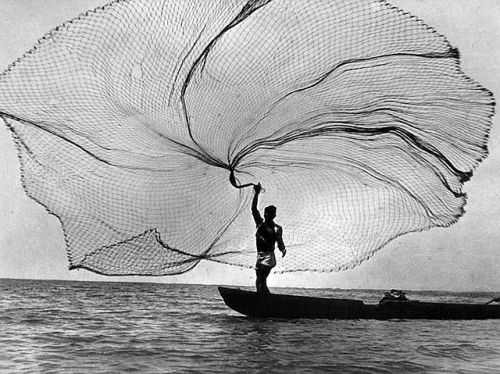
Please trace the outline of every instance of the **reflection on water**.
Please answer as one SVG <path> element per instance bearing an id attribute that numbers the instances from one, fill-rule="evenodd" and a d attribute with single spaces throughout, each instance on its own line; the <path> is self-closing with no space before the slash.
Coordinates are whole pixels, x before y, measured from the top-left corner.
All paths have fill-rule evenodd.
<path id="1" fill-rule="evenodd" d="M 215 286 L 35 281 L 0 280 L 0 371 L 7 373 L 23 371 L 79 373 L 84 372 L 102 373 L 132 371 L 154 373 L 191 371 L 200 372 L 308 372 L 328 371 L 366 373 L 422 372 L 439 373 L 487 373 L 500 372 L 500 321 L 387 321 L 257 320 L 243 317 L 225 307 Z M 375 303 L 382 293 L 378 291 L 326 290 L 303 290 L 287 289 L 279 292 L 357 299 Z M 486 301 L 493 295 L 438 293 L 409 293 L 412 299 L 478 302 Z"/>

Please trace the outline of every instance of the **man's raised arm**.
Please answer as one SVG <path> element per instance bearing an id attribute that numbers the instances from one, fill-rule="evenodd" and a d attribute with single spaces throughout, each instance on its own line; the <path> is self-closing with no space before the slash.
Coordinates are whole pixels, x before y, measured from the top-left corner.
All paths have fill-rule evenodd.
<path id="1" fill-rule="evenodd" d="M 252 203 L 252 213 L 254 220 L 256 224 L 257 225 L 262 224 L 263 220 L 259 212 L 257 207 L 258 203 L 258 197 L 261 191 L 261 187 L 260 182 L 258 185 L 254 185 L 254 195 Z"/>

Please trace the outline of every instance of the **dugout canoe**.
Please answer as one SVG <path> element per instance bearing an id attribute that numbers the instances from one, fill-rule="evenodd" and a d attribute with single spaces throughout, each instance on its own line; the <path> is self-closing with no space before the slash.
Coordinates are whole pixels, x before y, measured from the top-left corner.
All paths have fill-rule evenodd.
<path id="1" fill-rule="evenodd" d="M 380 304 L 366 304 L 362 301 L 350 299 L 337 299 L 301 296 L 280 294 L 273 294 L 265 295 L 250 291 L 226 287 L 218 287 L 219 291 L 226 305 L 230 308 L 246 316 L 257 318 L 295 319 L 299 318 L 316 319 L 374 319 L 378 320 L 397 319 L 429 319 L 452 320 L 500 319 L 500 305 L 494 304 L 440 303 L 413 301 L 387 301 Z"/>

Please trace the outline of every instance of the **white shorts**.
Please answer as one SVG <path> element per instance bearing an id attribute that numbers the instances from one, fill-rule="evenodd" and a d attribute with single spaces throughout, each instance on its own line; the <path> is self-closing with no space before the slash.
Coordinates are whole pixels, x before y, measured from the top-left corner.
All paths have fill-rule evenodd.
<path id="1" fill-rule="evenodd" d="M 258 252 L 257 257 L 256 267 L 258 268 L 262 266 L 264 266 L 272 268 L 276 266 L 276 258 L 274 252 Z"/>

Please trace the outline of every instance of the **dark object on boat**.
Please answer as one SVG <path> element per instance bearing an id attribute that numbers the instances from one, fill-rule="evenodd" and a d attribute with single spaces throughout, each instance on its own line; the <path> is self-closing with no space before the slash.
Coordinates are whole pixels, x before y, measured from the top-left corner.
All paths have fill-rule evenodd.
<path id="1" fill-rule="evenodd" d="M 388 301 L 409 301 L 404 292 L 405 291 L 393 289 L 390 291 L 388 291 L 384 293 L 384 297 L 381 299 L 379 303 L 385 302 Z"/>
<path id="2" fill-rule="evenodd" d="M 494 298 L 486 303 L 486 305 L 493 303 L 500 303 L 500 297 L 496 297 L 498 298 Z"/>
<path id="3" fill-rule="evenodd" d="M 452 303 L 437 303 L 413 301 L 397 301 L 387 300 L 377 304 L 366 304 L 359 300 L 345 299 L 335 299 L 276 294 L 259 294 L 255 292 L 225 287 L 219 287 L 219 291 L 227 306 L 240 313 L 254 318 L 276 318 L 293 319 L 298 318 L 321 319 L 376 319 L 380 320 L 393 319 L 440 319 L 444 320 L 459 319 L 469 320 L 474 319 L 500 319 L 500 305 Z"/>

